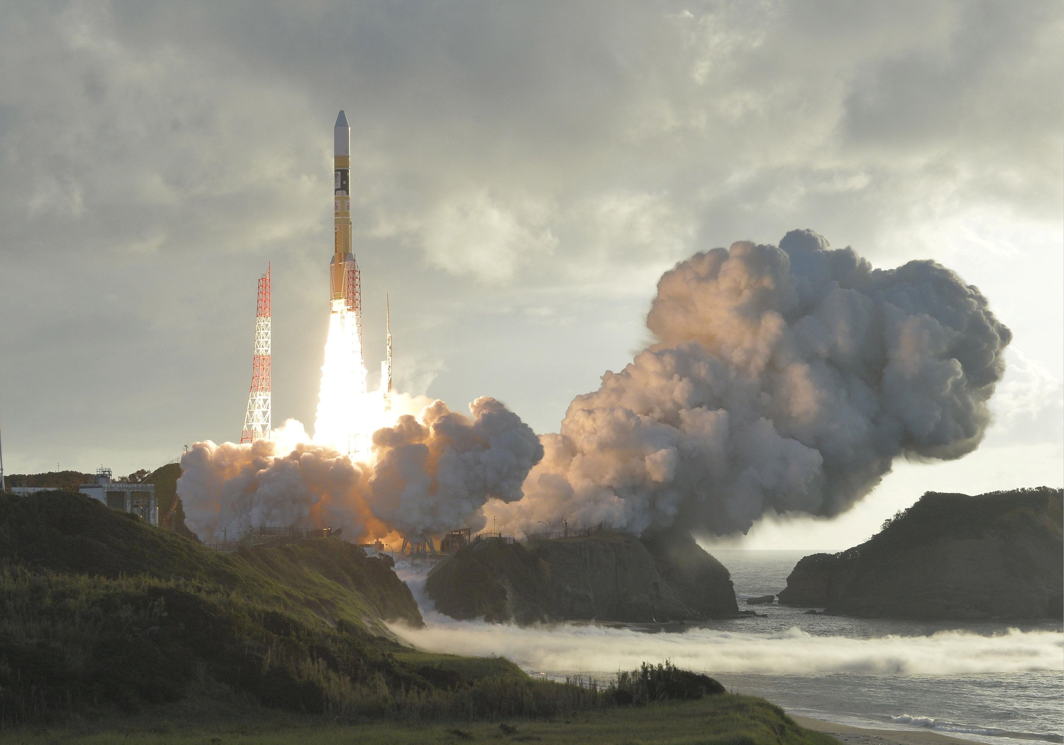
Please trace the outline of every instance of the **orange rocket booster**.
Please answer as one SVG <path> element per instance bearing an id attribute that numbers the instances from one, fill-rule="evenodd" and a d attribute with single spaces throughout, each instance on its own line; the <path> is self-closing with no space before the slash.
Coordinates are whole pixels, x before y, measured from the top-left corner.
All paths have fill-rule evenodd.
<path id="1" fill-rule="evenodd" d="M 338 115 L 334 130 L 334 254 L 330 263 L 330 300 L 348 300 L 348 264 L 354 262 L 351 246 L 352 237 L 351 226 L 349 180 L 350 154 L 350 127 L 342 109 Z"/>
<path id="2" fill-rule="evenodd" d="M 350 128 L 343 109 L 338 114 L 334 130 L 334 254 L 330 263 L 330 304 L 333 311 L 344 308 L 356 318 L 358 338 L 362 340 L 362 327 L 360 273 L 352 251 L 352 225 L 350 207 L 349 176 L 350 158 Z"/>

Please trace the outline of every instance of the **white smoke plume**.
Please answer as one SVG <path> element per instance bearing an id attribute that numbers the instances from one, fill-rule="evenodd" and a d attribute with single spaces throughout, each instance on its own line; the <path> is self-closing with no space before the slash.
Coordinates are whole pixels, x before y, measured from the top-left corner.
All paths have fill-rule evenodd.
<path id="1" fill-rule="evenodd" d="M 824 239 L 811 231 L 792 231 L 776 246 L 742 242 L 694 255 L 663 275 L 646 322 L 656 340 L 620 373 L 607 372 L 598 391 L 576 397 L 564 418 L 560 434 L 544 436 L 545 457 L 525 480 L 523 500 L 489 502 L 484 509 L 504 530 L 523 535 L 541 521 L 585 525 L 604 524 L 636 532 L 678 525 L 696 532 L 722 534 L 745 531 L 766 511 L 834 516 L 871 491 L 899 456 L 952 460 L 976 448 L 989 421 L 987 402 L 1003 372 L 1003 353 L 1012 333 L 993 316 L 982 293 L 932 261 L 914 261 L 896 269 L 877 270 L 850 249 L 831 250 Z"/>
<path id="2" fill-rule="evenodd" d="M 420 420 L 404 415 L 395 426 L 378 430 L 373 436 L 377 461 L 370 480 L 369 505 L 374 514 L 406 535 L 439 533 L 460 525 L 478 530 L 485 524 L 479 510 L 489 496 L 505 502 L 520 498 L 522 482 L 530 470 L 543 456 L 543 449 L 535 434 L 519 417 L 494 398 L 480 397 L 470 405 L 473 420 L 450 411 L 440 400 L 424 410 Z"/>
<path id="3" fill-rule="evenodd" d="M 177 489 L 183 503 L 188 526 L 205 542 L 236 540 L 255 527 L 343 528 L 345 536 L 354 539 L 386 538 L 396 528 L 404 535 L 432 534 L 460 525 L 482 525 L 479 509 L 490 496 L 504 501 L 519 498 L 521 483 L 543 452 L 534 432 L 497 400 L 484 397 L 470 404 L 472 418 L 448 410 L 442 402 L 431 403 L 419 416 L 402 415 L 394 426 L 380 429 L 374 434 L 373 457 L 369 463 L 356 462 L 328 447 L 302 442 L 287 449 L 277 442 L 261 441 L 249 444 L 198 442 L 183 456 Z"/>

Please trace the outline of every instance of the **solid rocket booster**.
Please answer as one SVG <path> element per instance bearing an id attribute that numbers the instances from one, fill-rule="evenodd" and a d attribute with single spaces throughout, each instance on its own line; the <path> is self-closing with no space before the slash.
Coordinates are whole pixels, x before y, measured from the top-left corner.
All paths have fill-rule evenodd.
<path id="1" fill-rule="evenodd" d="M 345 300 L 349 310 L 357 312 L 361 309 L 351 306 L 359 304 L 359 288 L 350 285 L 358 280 L 357 267 L 351 248 L 352 240 L 352 226 L 350 210 L 349 176 L 350 162 L 350 128 L 343 109 L 338 114 L 334 130 L 334 254 L 330 263 L 330 301 Z"/>

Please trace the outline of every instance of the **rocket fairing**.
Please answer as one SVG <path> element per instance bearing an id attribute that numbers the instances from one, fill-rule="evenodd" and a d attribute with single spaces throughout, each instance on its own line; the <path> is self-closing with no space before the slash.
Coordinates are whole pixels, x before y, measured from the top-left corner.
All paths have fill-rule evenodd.
<path id="1" fill-rule="evenodd" d="M 339 307 L 338 301 L 343 301 L 348 311 L 355 313 L 361 330 L 361 312 L 360 279 L 357 263 L 352 252 L 352 226 L 350 208 L 349 176 L 350 168 L 350 126 L 342 109 L 338 115 L 334 129 L 334 254 L 330 263 L 330 301 L 334 309 Z"/>

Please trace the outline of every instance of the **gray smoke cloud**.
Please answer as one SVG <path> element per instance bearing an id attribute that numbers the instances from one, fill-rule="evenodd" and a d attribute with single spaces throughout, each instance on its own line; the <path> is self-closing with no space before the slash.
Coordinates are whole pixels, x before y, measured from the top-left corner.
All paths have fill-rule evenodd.
<path id="1" fill-rule="evenodd" d="M 619 373 L 606 372 L 600 389 L 572 401 L 558 433 L 542 437 L 546 455 L 525 481 L 523 500 L 489 502 L 484 509 L 503 529 L 519 534 L 533 532 L 540 521 L 578 525 L 604 524 L 636 532 L 678 525 L 697 532 L 721 534 L 745 531 L 765 512 L 836 516 L 869 492 L 900 457 L 957 459 L 977 447 L 989 421 L 987 403 L 1004 369 L 1003 353 L 1012 333 L 995 319 L 980 291 L 933 261 L 912 261 L 896 269 L 878 270 L 848 248 L 833 251 L 822 237 L 810 231 L 792 231 L 776 246 L 740 242 L 694 255 L 663 275 L 646 321 L 655 341 Z"/>
<path id="2" fill-rule="evenodd" d="M 255 527 L 341 527 L 348 538 L 384 538 L 396 530 L 408 536 L 438 533 L 462 524 L 480 528 L 484 519 L 479 510 L 489 497 L 503 502 L 521 497 L 520 485 L 544 452 L 535 434 L 519 417 L 493 398 L 482 397 L 470 404 L 471 418 L 449 410 L 441 401 L 431 404 L 418 416 L 402 415 L 395 426 L 378 430 L 374 436 L 375 463 L 355 462 L 327 447 L 304 443 L 283 454 L 272 441 L 249 444 L 198 442 L 181 459 L 182 475 L 176 487 L 184 505 L 187 525 L 205 542 L 233 541 Z"/>
<path id="3" fill-rule="evenodd" d="M 470 405 L 472 419 L 450 411 L 439 400 L 424 411 L 420 420 L 404 415 L 394 427 L 378 430 L 373 437 L 378 459 L 370 480 L 368 496 L 370 508 L 376 516 L 405 535 L 439 533 L 463 525 L 478 530 L 485 524 L 479 510 L 489 496 L 506 503 L 521 498 L 521 485 L 530 470 L 543 456 L 543 448 L 534 432 L 500 402 L 490 397 L 480 397 Z"/>

